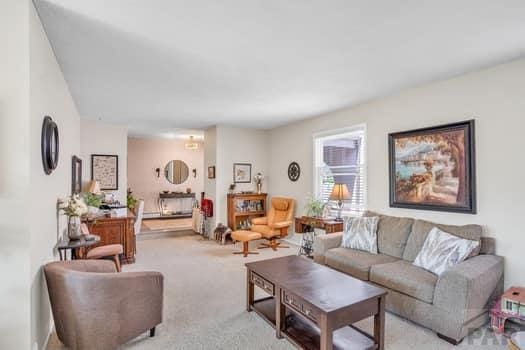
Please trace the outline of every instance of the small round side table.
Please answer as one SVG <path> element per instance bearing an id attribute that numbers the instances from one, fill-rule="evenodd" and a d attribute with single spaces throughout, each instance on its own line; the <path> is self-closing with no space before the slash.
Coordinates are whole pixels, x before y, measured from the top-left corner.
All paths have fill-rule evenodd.
<path id="1" fill-rule="evenodd" d="M 70 250 L 70 259 L 73 260 L 81 258 L 77 253 L 79 249 L 84 249 L 99 243 L 101 239 L 99 235 L 89 235 L 94 238 L 87 241 L 83 235 L 79 240 L 69 240 L 68 238 L 62 239 L 58 242 L 57 247 L 61 261 L 67 260 L 67 250 Z"/>

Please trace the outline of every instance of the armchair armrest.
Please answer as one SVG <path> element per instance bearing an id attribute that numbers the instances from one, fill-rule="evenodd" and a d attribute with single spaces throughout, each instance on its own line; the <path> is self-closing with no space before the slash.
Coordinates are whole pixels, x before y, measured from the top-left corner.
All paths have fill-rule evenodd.
<path id="1" fill-rule="evenodd" d="M 86 345 L 79 348 L 108 348 L 108 343 L 112 349 L 154 327 L 162 322 L 163 292 L 163 274 L 156 272 L 126 272 L 124 273 L 84 273 L 74 276 L 75 282 L 71 289 L 74 308 L 76 343 Z"/>
<path id="2" fill-rule="evenodd" d="M 253 218 L 251 221 L 252 224 L 255 225 L 267 225 L 268 223 L 267 217 L 260 217 L 256 218 Z"/>
<path id="3" fill-rule="evenodd" d="M 341 245 L 343 233 L 342 232 L 338 233 L 327 234 L 322 236 L 317 236 L 314 241 L 313 247 L 314 261 L 323 264 L 325 263 L 325 255 L 328 250 L 339 247 Z"/>
<path id="4" fill-rule="evenodd" d="M 495 255 L 479 255 L 464 261 L 443 273 L 438 280 L 436 285 L 433 302 L 435 306 L 455 314 L 464 321 L 466 321 L 481 314 L 487 307 L 492 298 L 503 292 L 503 279 L 504 271 L 503 258 Z"/>

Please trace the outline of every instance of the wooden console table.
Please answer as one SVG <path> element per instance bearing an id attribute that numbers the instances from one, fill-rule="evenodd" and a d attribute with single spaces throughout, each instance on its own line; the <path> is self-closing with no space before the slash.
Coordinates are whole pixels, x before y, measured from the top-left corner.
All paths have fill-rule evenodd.
<path id="1" fill-rule="evenodd" d="M 331 233 L 342 232 L 343 230 L 343 221 L 337 221 L 333 219 L 314 218 L 312 217 L 303 216 L 301 217 L 295 217 L 295 229 L 296 233 L 305 233 L 305 226 L 312 226 L 312 225 L 316 228 L 325 230 L 327 234 Z"/>
<path id="2" fill-rule="evenodd" d="M 123 246 L 124 252 L 122 256 L 122 262 L 123 264 L 135 262 L 136 245 L 134 229 L 135 216 L 132 212 L 128 210 L 128 215 L 121 217 L 97 217 L 86 222 L 88 226 L 90 233 L 100 236 L 100 241 L 96 244 L 89 247 L 88 250 L 101 245 L 120 244 Z"/>

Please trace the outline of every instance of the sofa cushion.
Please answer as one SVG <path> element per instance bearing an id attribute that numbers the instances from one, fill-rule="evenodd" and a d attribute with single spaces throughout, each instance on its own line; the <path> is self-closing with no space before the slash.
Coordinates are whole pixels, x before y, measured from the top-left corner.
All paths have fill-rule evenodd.
<path id="1" fill-rule="evenodd" d="M 414 219 L 377 214 L 377 213 L 370 211 L 366 211 L 364 216 L 379 216 L 378 229 L 377 227 L 378 247 L 378 252 L 384 254 L 399 258 L 402 258 L 406 245 L 408 239 L 411 232 Z"/>
<path id="2" fill-rule="evenodd" d="M 482 228 L 478 225 L 465 225 L 463 226 L 447 225 L 438 224 L 422 220 L 415 220 L 403 255 L 403 259 L 409 261 L 413 262 L 419 253 L 430 231 L 435 227 L 437 227 L 441 230 L 462 238 L 480 242 L 481 240 Z M 472 252 L 471 257 L 479 254 L 481 244 L 479 244 L 477 248 Z"/>
<path id="3" fill-rule="evenodd" d="M 345 248 L 335 248 L 327 251 L 325 255 L 325 264 L 333 268 L 365 281 L 369 281 L 369 273 L 371 266 L 378 264 L 384 264 L 399 260 L 398 259 L 384 254 L 373 254 L 363 251 Z"/>
<path id="4" fill-rule="evenodd" d="M 407 261 L 400 260 L 395 262 L 372 266 L 370 273 L 370 281 L 385 287 L 407 295 L 428 303 L 433 303 L 434 292 L 438 277 L 434 274 L 416 266 Z"/>
<path id="5" fill-rule="evenodd" d="M 378 254 L 377 239 L 377 225 L 380 217 L 346 217 L 344 220 L 344 229 L 341 247 L 345 248 L 356 249 L 368 252 L 374 254 Z"/>
<path id="6" fill-rule="evenodd" d="M 471 254 L 479 245 L 478 241 L 467 240 L 440 230 L 439 228 L 435 227 L 430 232 L 421 250 L 412 264 L 439 275 L 468 258 Z"/>

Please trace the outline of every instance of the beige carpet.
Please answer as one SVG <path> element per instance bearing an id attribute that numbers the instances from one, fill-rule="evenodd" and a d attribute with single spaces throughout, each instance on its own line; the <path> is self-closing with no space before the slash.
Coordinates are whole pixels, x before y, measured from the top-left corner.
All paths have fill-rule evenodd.
<path id="1" fill-rule="evenodd" d="M 245 258 L 230 253 L 238 246 L 220 246 L 214 242 L 202 240 L 200 236 L 173 237 L 137 241 L 137 263 L 124 266 L 124 271 L 151 270 L 161 271 L 165 277 L 164 321 L 157 329 L 157 337 L 150 338 L 145 334 L 121 348 L 124 349 L 146 349 L 150 350 L 165 349 L 219 349 L 230 350 L 239 349 L 295 349 L 287 340 L 276 340 L 274 330 L 254 313 L 245 312 L 245 262 L 296 253 L 297 249 L 281 249 L 277 253 L 270 250 L 261 250 L 261 254 Z M 503 339 L 494 336 L 491 331 L 484 329 L 466 339 L 459 346 L 455 347 L 441 340 L 432 332 L 393 315 L 387 313 L 386 322 L 386 349 L 391 350 L 422 349 L 438 350 L 453 349 L 479 349 L 483 350 L 506 349 Z M 48 346 L 48 350 L 65 349 L 53 333 Z M 359 326 L 369 330 L 372 326 L 371 319 L 360 322 Z"/>
<path id="2" fill-rule="evenodd" d="M 142 227 L 141 232 L 146 233 L 153 231 L 172 231 L 187 230 L 192 228 L 192 218 L 182 218 L 180 219 L 150 219 L 142 221 Z"/>

